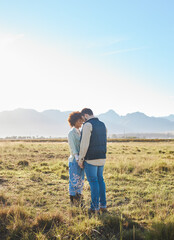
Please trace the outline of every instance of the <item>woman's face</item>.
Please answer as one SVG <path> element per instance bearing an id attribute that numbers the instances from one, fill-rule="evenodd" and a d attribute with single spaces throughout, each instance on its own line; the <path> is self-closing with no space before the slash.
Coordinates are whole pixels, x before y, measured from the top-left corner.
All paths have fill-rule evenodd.
<path id="1" fill-rule="evenodd" d="M 83 120 L 82 119 L 78 119 L 75 124 L 75 128 L 78 128 L 79 129 L 83 123 Z"/>

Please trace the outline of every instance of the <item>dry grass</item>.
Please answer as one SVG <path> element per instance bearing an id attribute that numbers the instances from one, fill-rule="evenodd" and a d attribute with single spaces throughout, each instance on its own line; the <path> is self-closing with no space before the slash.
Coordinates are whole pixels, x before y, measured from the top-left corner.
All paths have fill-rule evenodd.
<path id="1" fill-rule="evenodd" d="M 107 190 L 107 197 L 109 213 L 98 217 L 89 219 L 86 209 L 82 210 L 78 208 L 70 208 L 69 204 L 68 185 L 68 159 L 69 152 L 67 143 L 53 142 L 0 142 L 0 239 L 97 239 L 119 239 L 174 240 L 174 154 L 172 142 L 126 142 L 108 143 L 108 147 L 107 162 L 105 168 L 104 174 Z M 87 206 L 89 205 L 90 199 L 89 185 L 85 181 L 84 194 L 84 198 Z"/>

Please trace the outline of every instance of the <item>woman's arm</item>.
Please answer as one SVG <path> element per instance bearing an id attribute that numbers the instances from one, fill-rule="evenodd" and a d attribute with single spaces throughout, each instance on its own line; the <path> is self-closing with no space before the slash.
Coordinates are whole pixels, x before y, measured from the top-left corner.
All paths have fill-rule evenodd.
<path id="1" fill-rule="evenodd" d="M 78 153 L 78 152 L 75 145 L 75 140 L 73 132 L 70 132 L 68 135 L 68 141 L 69 145 L 72 155 L 76 156 L 77 159 Z"/>

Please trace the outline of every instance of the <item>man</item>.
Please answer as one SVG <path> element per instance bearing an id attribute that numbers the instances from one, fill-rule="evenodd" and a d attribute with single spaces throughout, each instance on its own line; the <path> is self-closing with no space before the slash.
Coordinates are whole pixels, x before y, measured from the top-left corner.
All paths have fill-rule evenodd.
<path id="1" fill-rule="evenodd" d="M 103 172 L 104 166 L 106 159 L 106 148 L 107 142 L 106 129 L 105 124 L 97 119 L 99 118 L 94 117 L 92 110 L 88 108 L 84 108 L 81 113 L 84 118 L 85 122 L 83 126 L 81 138 L 79 158 L 79 162 L 78 163 L 81 168 L 85 167 L 84 168 L 88 181 L 90 185 L 91 197 L 91 206 L 88 213 L 92 213 L 99 212 L 100 209 L 102 212 L 106 211 L 106 192 L 105 183 L 103 177 Z"/>

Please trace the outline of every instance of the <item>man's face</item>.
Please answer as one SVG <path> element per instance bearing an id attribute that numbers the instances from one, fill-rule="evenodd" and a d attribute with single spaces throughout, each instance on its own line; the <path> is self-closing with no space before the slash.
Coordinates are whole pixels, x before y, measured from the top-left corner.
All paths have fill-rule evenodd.
<path id="1" fill-rule="evenodd" d="M 87 117 L 85 113 L 82 117 L 83 117 L 85 123 L 86 120 L 87 122 Z"/>

